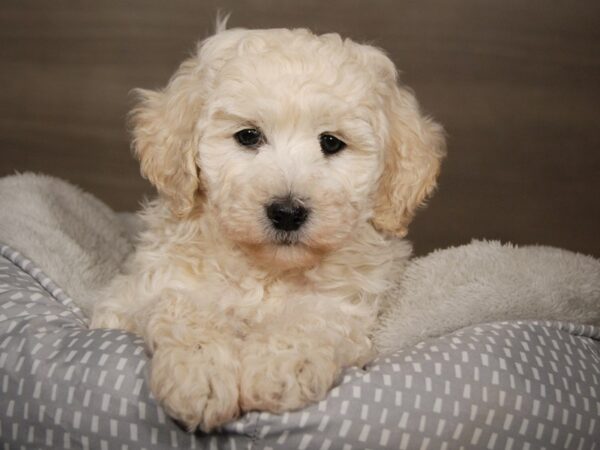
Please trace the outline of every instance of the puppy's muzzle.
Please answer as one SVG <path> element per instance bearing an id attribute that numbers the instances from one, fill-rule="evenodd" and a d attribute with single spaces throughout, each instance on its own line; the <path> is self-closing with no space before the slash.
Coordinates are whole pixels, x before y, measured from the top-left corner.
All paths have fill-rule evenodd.
<path id="1" fill-rule="evenodd" d="M 281 231 L 289 232 L 298 230 L 307 220 L 310 211 L 296 200 L 289 197 L 282 199 L 278 199 L 265 206 L 267 216 L 274 228 Z"/>

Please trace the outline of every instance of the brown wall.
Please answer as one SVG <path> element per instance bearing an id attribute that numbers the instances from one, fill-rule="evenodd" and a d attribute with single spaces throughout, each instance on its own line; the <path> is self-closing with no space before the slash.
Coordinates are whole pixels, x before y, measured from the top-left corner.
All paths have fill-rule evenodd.
<path id="1" fill-rule="evenodd" d="M 187 1 L 181 0 L 21 1 L 4 0 L 0 5 L 0 175 L 29 170 L 50 173 L 73 181 L 119 210 L 134 210 L 142 196 L 153 191 L 139 176 L 137 165 L 129 153 L 125 119 L 132 100 L 127 94 L 133 87 L 161 87 L 198 39 L 209 34 L 217 9 L 233 12 L 230 25 L 250 27 L 308 27 L 320 32 L 333 31 L 386 48 L 403 73 L 402 79 L 415 90 L 424 108 L 446 126 L 449 138 L 449 156 L 443 168 L 439 191 L 414 223 L 410 235 L 419 253 L 484 237 L 523 243 L 537 243 L 559 246 L 600 256 L 600 45 L 600 3 L 596 0 L 494 0 L 431 0 L 409 1 L 309 0 Z"/>

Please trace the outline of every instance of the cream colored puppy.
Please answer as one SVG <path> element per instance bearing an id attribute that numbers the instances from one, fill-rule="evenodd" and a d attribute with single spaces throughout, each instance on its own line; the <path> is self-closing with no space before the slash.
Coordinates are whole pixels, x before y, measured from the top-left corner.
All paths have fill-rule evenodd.
<path id="1" fill-rule="evenodd" d="M 91 326 L 129 330 L 142 336 L 152 354 L 151 389 L 168 413 L 191 429 L 209 430 L 249 410 L 285 411 L 322 399 L 345 367 L 365 365 L 374 354 L 370 334 L 388 291 L 410 255 L 410 245 L 401 239 L 416 209 L 434 187 L 444 149 L 442 128 L 421 114 L 413 94 L 398 85 L 395 66 L 381 50 L 330 34 L 316 35 L 305 29 L 224 30 L 224 26 L 199 45 L 197 52 L 182 64 L 163 91 L 139 91 L 142 100 L 134 113 L 134 145 L 144 175 L 155 185 L 160 195 L 141 212 L 147 227 L 124 273 L 117 277 L 95 310 Z"/>

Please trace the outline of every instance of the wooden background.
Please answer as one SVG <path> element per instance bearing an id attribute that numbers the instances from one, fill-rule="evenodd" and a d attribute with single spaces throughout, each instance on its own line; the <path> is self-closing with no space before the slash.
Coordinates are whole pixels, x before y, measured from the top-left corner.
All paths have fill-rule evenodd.
<path id="1" fill-rule="evenodd" d="M 3 0 L 0 4 L 0 176 L 25 170 L 49 173 L 69 180 L 93 193 L 118 210 L 134 210 L 143 196 L 152 192 L 130 154 L 125 119 L 132 100 L 127 94 L 133 87 L 160 88 L 198 40 L 211 32 L 217 9 L 233 13 L 230 25 L 250 27 L 308 27 L 320 32 L 332 31 L 385 48 L 403 72 L 403 80 L 415 90 L 425 110 L 445 125 L 449 138 L 449 156 L 444 165 L 438 193 L 416 219 L 409 235 L 419 253 L 479 238 L 500 239 L 520 244 L 535 243 L 553 245 L 600 256 L 600 2 L 596 0 L 492 0 L 392 0 L 370 1 L 346 0 L 255 0 L 239 1 L 141 0 L 63 1 Z"/>

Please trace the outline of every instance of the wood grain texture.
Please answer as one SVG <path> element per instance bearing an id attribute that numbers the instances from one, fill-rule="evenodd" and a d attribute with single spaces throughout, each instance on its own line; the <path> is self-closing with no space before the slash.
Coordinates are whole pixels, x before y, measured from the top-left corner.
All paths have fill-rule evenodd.
<path id="1" fill-rule="evenodd" d="M 385 48 L 403 73 L 402 79 L 415 90 L 425 110 L 446 126 L 450 154 L 444 165 L 438 192 L 414 222 L 410 234 L 418 253 L 479 238 L 501 239 L 517 243 L 554 245 L 600 256 L 600 108 L 600 2 L 592 0 L 525 1 L 431 0 L 412 1 L 304 0 L 193 1 L 189 0 L 71 1 L 3 1 L 0 5 L 0 175 L 26 170 L 49 173 L 73 181 L 119 210 L 132 210 L 152 189 L 141 177 L 129 150 L 126 116 L 133 102 L 128 92 L 135 87 L 155 88 L 163 85 L 197 40 L 210 34 L 217 9 L 232 12 L 231 26 L 254 27 L 308 27 L 320 32 L 332 31 Z"/>

